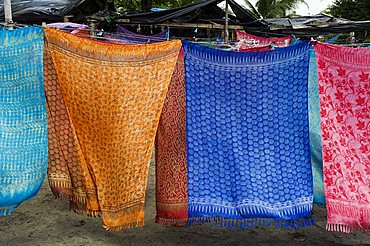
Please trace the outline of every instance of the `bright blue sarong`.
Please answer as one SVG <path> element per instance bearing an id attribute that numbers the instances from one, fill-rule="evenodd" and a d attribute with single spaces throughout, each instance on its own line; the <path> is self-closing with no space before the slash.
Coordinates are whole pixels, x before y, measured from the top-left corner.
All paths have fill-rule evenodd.
<path id="1" fill-rule="evenodd" d="M 43 80 L 43 31 L 41 27 L 28 27 L 14 30 L 0 30 L 0 145 L 0 217 L 10 214 L 20 203 L 36 195 L 42 185 L 47 170 L 48 158 L 47 119 Z"/>
<path id="2" fill-rule="evenodd" d="M 308 83 L 309 47 L 308 43 L 302 42 L 296 45 L 271 51 L 253 53 L 237 53 L 217 50 L 183 41 L 185 56 L 186 98 L 188 185 L 188 210 L 190 223 L 198 221 L 208 221 L 224 226 L 238 227 L 242 228 L 258 224 L 283 226 L 293 228 L 312 225 L 311 213 L 313 197 L 312 173 L 310 157 L 307 87 Z"/>

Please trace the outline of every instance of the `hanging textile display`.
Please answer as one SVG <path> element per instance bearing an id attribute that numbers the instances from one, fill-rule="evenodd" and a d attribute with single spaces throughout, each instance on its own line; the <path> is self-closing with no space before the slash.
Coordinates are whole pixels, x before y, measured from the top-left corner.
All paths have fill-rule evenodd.
<path id="1" fill-rule="evenodd" d="M 370 226 L 370 180 L 369 129 L 370 117 L 368 109 L 370 79 L 369 75 L 370 67 L 370 50 L 363 48 L 353 48 L 317 43 L 315 47 L 317 59 L 319 85 L 323 152 L 323 164 L 326 204 L 328 216 L 327 229 L 331 231 L 354 232 L 358 230 L 368 230 Z"/>
<path id="2" fill-rule="evenodd" d="M 320 107 L 318 85 L 318 77 L 317 72 L 316 57 L 314 49 L 312 47 L 311 52 L 310 59 L 309 82 L 308 81 L 309 92 L 308 90 L 309 96 L 308 100 L 309 106 L 309 117 L 310 139 L 310 143 L 311 159 L 313 172 L 314 194 L 314 203 L 321 205 L 325 205 L 325 199 L 323 177 L 322 150 L 322 145 L 320 123 Z M 326 41 L 326 43 L 333 43 L 340 37 L 340 33 L 332 38 Z"/>
<path id="3" fill-rule="evenodd" d="M 157 211 L 156 222 L 160 224 L 171 226 L 182 226 L 186 224 L 188 216 L 187 202 L 188 198 L 187 181 L 186 154 L 186 144 L 185 99 L 184 56 L 183 51 L 181 51 L 173 74 L 159 123 L 156 138 L 156 193 Z"/>
<path id="4" fill-rule="evenodd" d="M 238 53 L 211 49 L 183 41 L 183 47 L 185 55 L 186 102 L 188 190 L 188 205 L 189 223 L 200 221 L 207 221 L 223 226 L 238 227 L 243 228 L 256 225 L 273 225 L 293 228 L 312 225 L 311 213 L 313 198 L 312 172 L 310 158 L 307 98 L 308 69 L 309 59 L 309 44 L 304 42 L 282 49 L 256 53 Z"/>
<path id="5" fill-rule="evenodd" d="M 130 44 L 142 44 L 149 43 L 151 42 L 146 42 L 149 40 L 144 41 L 140 41 L 131 39 L 117 34 L 109 33 L 104 33 L 104 36 L 109 39 L 111 39 L 112 40 L 108 40 L 113 43 Z"/>
<path id="6" fill-rule="evenodd" d="M 244 31 L 236 30 L 236 36 L 238 41 L 243 41 L 243 43 L 242 48 L 268 46 L 272 45 L 276 47 L 285 47 L 289 46 L 292 38 L 291 36 L 282 37 L 278 38 L 267 38 L 261 37 L 247 33 Z"/>
<path id="7" fill-rule="evenodd" d="M 81 24 L 70 22 L 58 22 L 56 23 L 52 23 L 45 25 L 48 27 L 61 29 L 61 30 L 72 33 L 73 34 L 80 34 L 78 35 L 84 34 L 88 34 L 88 25 Z"/>
<path id="8" fill-rule="evenodd" d="M 139 39 L 132 36 L 128 36 L 117 34 L 109 33 L 105 33 L 104 36 L 111 39 L 110 41 L 114 43 L 133 44 L 143 44 L 150 43 L 163 42 L 166 40 L 164 39 L 159 38 L 155 38 Z"/>
<path id="9" fill-rule="evenodd" d="M 260 47 L 256 47 L 246 48 L 246 47 L 238 49 L 237 51 L 242 52 L 260 52 L 270 50 L 274 47 L 268 46 L 262 46 Z"/>
<path id="10" fill-rule="evenodd" d="M 88 29 L 88 25 L 81 24 L 70 22 L 58 22 L 56 23 L 50 23 L 46 25 L 47 27 L 56 28 L 69 28 L 84 29 Z"/>
<path id="11" fill-rule="evenodd" d="M 310 147 L 312 167 L 313 176 L 314 192 L 314 203 L 321 205 L 325 205 L 325 199 L 323 179 L 322 148 L 321 134 L 320 123 L 320 107 L 318 85 L 318 79 L 316 62 L 316 58 L 314 49 L 312 47 L 310 55 L 309 73 L 308 88 L 309 121 L 310 141 Z"/>
<path id="12" fill-rule="evenodd" d="M 119 25 L 117 27 L 117 31 L 120 33 L 133 36 L 139 37 L 143 37 L 144 39 L 152 37 L 165 38 L 166 38 L 169 31 L 168 29 L 165 29 L 161 32 L 156 34 L 150 35 L 144 35 L 133 32 Z"/>
<path id="13" fill-rule="evenodd" d="M 46 173 L 48 162 L 48 152 L 47 119 L 46 106 L 43 82 L 43 64 L 42 60 L 43 48 L 43 30 L 39 27 L 27 27 L 14 30 L 0 29 L 0 38 L 1 42 L 0 53 L 0 134 L 0 217 L 10 214 L 20 203 L 33 197 L 37 194 L 43 183 Z"/>
<path id="14" fill-rule="evenodd" d="M 151 35 L 144 35 L 135 33 L 130 31 L 126 29 L 121 26 L 117 26 L 117 28 L 118 34 L 115 34 L 115 36 L 119 36 L 124 38 L 127 39 L 131 40 L 132 43 L 146 43 L 161 42 L 166 41 L 167 37 L 167 33 L 168 31 L 167 29 L 157 34 Z"/>
<path id="15" fill-rule="evenodd" d="M 78 37 L 64 32 L 47 28 L 45 30 L 48 47 L 56 73 L 57 87 L 52 79 L 47 79 L 44 83 L 51 83 L 45 89 L 61 90 L 57 92 L 47 92 L 54 96 L 63 95 L 65 109 L 60 116 L 58 110 L 63 108 L 61 104 L 48 104 L 49 115 L 54 115 L 54 126 L 62 127 L 59 121 L 70 125 L 64 129 L 64 135 L 57 133 L 53 139 L 60 146 L 51 152 L 48 174 L 52 190 L 69 196 L 75 211 L 85 212 L 90 215 L 101 215 L 106 230 L 120 230 L 144 225 L 144 204 L 149 165 L 160 115 L 181 45 L 180 40 L 147 45 L 120 45 L 100 42 Z M 67 176 L 73 172 L 81 172 L 78 177 Z M 72 160 L 65 161 L 67 155 L 73 156 Z M 64 119 L 67 113 L 68 119 Z"/>

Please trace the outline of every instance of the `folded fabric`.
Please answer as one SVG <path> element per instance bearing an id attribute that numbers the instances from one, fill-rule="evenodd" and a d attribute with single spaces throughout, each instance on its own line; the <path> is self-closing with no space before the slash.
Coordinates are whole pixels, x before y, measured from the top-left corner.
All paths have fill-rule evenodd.
<path id="1" fill-rule="evenodd" d="M 47 27 L 56 28 L 66 28 L 68 27 L 82 29 L 87 29 L 88 27 L 87 25 L 75 23 L 69 22 L 58 22 L 56 23 L 50 23 L 46 25 Z"/>
<path id="2" fill-rule="evenodd" d="M 292 38 L 290 42 L 290 46 L 294 45 L 302 41 L 300 39 L 295 37 L 296 36 L 292 36 Z"/>
<path id="3" fill-rule="evenodd" d="M 43 64 L 42 60 L 43 50 L 43 31 L 41 27 L 26 27 L 14 30 L 0 29 L 0 38 L 1 42 L 0 51 L 0 152 L 0 217 L 10 214 L 20 203 L 35 196 L 42 185 L 45 177 L 48 163 L 47 120 L 46 106 L 43 82 Z"/>
<path id="4" fill-rule="evenodd" d="M 342 34 L 337 34 L 337 35 L 331 38 L 324 43 L 326 43 L 333 44 L 341 35 Z"/>
<path id="5" fill-rule="evenodd" d="M 186 155 L 186 128 L 185 115 L 186 111 L 185 106 L 185 91 L 184 56 L 183 51 L 181 51 L 170 83 L 169 88 L 160 119 L 156 137 L 156 197 L 157 209 L 156 222 L 168 226 L 182 226 L 186 224 L 188 216 L 187 201 L 188 201 L 187 178 Z"/>
<path id="6" fill-rule="evenodd" d="M 188 206 L 189 222 L 206 221 L 220 225 L 244 228 L 258 224 L 283 226 L 294 228 L 313 224 L 310 214 L 312 207 L 313 194 L 309 139 L 307 99 L 308 66 L 309 62 L 309 45 L 305 42 L 286 48 L 256 53 L 241 53 L 216 50 L 183 41 L 185 57 L 186 104 L 188 188 Z"/>
<path id="7" fill-rule="evenodd" d="M 370 161 L 369 148 L 370 140 L 369 131 L 370 115 L 368 111 L 370 80 L 369 74 L 370 68 L 370 50 L 363 48 L 351 48 L 319 43 L 315 45 L 315 49 L 317 60 L 319 85 L 321 122 L 323 153 L 323 167 L 327 214 L 328 212 L 327 230 L 333 231 L 352 232 L 359 230 L 368 230 L 370 226 Z"/>
<path id="8" fill-rule="evenodd" d="M 140 226 L 144 224 L 144 204 L 149 165 L 160 115 L 181 45 L 180 40 L 146 45 L 128 45 L 108 44 L 74 36 L 60 31 L 47 28 L 45 30 L 47 42 L 56 76 L 45 80 L 47 90 L 54 90 L 47 93 L 48 99 L 61 95 L 66 109 L 59 113 L 63 103 L 48 103 L 49 115 L 56 128 L 53 135 L 55 145 L 50 147 L 50 160 L 48 174 L 52 190 L 59 196 L 64 195 L 70 196 L 72 207 L 75 211 L 85 212 L 90 215 L 101 215 L 106 230 L 120 230 Z M 71 155 L 73 160 L 66 160 Z M 65 130 L 56 134 L 61 129 Z"/>
<path id="9" fill-rule="evenodd" d="M 131 43 L 148 43 L 161 42 L 166 41 L 167 37 L 167 34 L 168 30 L 165 30 L 160 33 L 153 35 L 144 35 L 135 33 L 128 30 L 120 26 L 117 26 L 117 30 L 118 32 L 117 34 L 113 34 L 116 38 L 120 39 L 122 38 L 127 39 L 131 41 Z"/>
<path id="10" fill-rule="evenodd" d="M 151 37 L 166 38 L 168 34 L 169 30 L 167 29 L 165 29 L 161 32 L 156 34 L 150 35 L 144 35 L 133 32 L 119 25 L 117 27 L 117 31 L 120 33 L 129 35 L 133 36 L 142 37 L 145 39 L 149 37 L 149 38 Z"/>
<path id="11" fill-rule="evenodd" d="M 316 57 L 314 49 L 312 47 L 310 54 L 309 74 L 308 87 L 309 122 L 310 140 L 310 148 L 312 167 L 313 176 L 314 192 L 314 203 L 321 205 L 325 205 L 325 199 L 323 177 L 322 150 L 321 132 L 320 125 L 320 106 L 318 86 L 318 79 L 316 61 Z"/>
<path id="12" fill-rule="evenodd" d="M 238 41 L 244 40 L 244 44 L 243 47 L 257 47 L 273 45 L 277 47 L 285 47 L 289 46 L 292 38 L 291 36 L 282 37 L 278 38 L 267 38 L 261 37 L 247 33 L 244 31 L 236 30 L 236 36 Z"/>
<path id="13" fill-rule="evenodd" d="M 270 46 L 262 46 L 260 47 L 245 47 L 238 50 L 240 52 L 258 52 L 270 50 L 273 48 Z"/>

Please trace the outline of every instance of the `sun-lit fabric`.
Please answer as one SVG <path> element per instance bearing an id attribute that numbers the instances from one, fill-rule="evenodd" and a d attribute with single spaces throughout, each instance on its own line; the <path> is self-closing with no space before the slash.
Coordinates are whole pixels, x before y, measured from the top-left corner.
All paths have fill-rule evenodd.
<path id="1" fill-rule="evenodd" d="M 243 228 L 256 225 L 274 225 L 294 228 L 313 224 L 311 213 L 313 198 L 312 175 L 310 155 L 307 99 L 309 54 L 309 44 L 304 42 L 297 45 L 270 51 L 250 53 L 241 53 L 222 51 L 201 46 L 184 41 L 186 93 L 186 126 L 188 185 L 188 206 L 189 222 L 206 221 L 224 226 L 238 227 Z"/>
<path id="2" fill-rule="evenodd" d="M 46 175 L 48 160 L 48 150 L 47 119 L 46 106 L 43 82 L 43 30 L 39 27 L 27 27 L 14 30 L 0 29 L 0 217 L 10 214 L 20 203 L 35 196 L 41 187 Z"/>
<path id="3" fill-rule="evenodd" d="M 317 60 L 320 100 L 320 107 L 323 153 L 323 167 L 326 203 L 328 216 L 327 229 L 331 231 L 354 232 L 358 230 L 368 231 L 370 227 L 370 141 L 369 127 L 370 123 L 369 105 L 370 97 L 370 50 L 366 48 L 354 48 L 317 43 L 315 49 Z"/>
<path id="4" fill-rule="evenodd" d="M 45 80 L 48 102 L 48 111 L 51 124 L 55 129 L 50 132 L 50 150 L 48 175 L 51 188 L 57 196 L 68 196 L 75 211 L 95 216 L 101 214 L 106 230 L 120 230 L 140 226 L 144 224 L 144 204 L 149 165 L 160 115 L 181 46 L 181 41 L 174 41 L 142 45 L 122 45 L 99 42 L 79 37 L 53 29 L 46 29 L 47 49 L 52 61 L 48 62 L 48 75 Z"/>

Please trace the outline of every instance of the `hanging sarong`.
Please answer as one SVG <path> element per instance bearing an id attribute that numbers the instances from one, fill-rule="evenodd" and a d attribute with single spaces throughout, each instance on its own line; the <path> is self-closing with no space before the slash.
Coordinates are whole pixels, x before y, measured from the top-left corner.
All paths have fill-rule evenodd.
<path id="1" fill-rule="evenodd" d="M 129 30 L 123 27 L 118 25 L 117 27 L 117 31 L 123 34 L 132 35 L 130 36 L 144 37 L 145 39 L 149 37 L 149 38 L 152 37 L 166 38 L 168 34 L 169 30 L 167 29 L 165 29 L 161 32 L 156 34 L 150 35 L 145 35 L 136 33 Z"/>
<path id="2" fill-rule="evenodd" d="M 315 51 L 312 47 L 310 57 L 308 91 L 309 118 L 310 140 L 310 147 L 312 167 L 313 176 L 314 192 L 314 201 L 316 204 L 325 205 L 325 199 L 323 179 L 322 148 L 321 134 L 320 123 L 320 105 L 319 101 L 318 80 L 316 61 Z"/>
<path id="3" fill-rule="evenodd" d="M 105 33 L 104 36 L 109 39 L 106 41 L 112 42 L 110 43 L 115 43 L 120 44 L 118 43 L 125 44 L 142 44 L 151 43 L 146 41 L 141 41 L 133 40 L 117 34 L 109 33 Z"/>
<path id="4" fill-rule="evenodd" d="M 10 214 L 20 203 L 35 196 L 42 185 L 45 177 L 48 163 L 47 119 L 46 106 L 43 82 L 43 30 L 39 27 L 27 27 L 22 29 L 10 30 L 4 29 L 0 31 L 0 136 L 0 217 Z"/>
<path id="5" fill-rule="evenodd" d="M 215 50 L 184 41 L 183 46 L 185 56 L 187 148 L 188 188 L 188 206 L 189 222 L 200 221 L 209 221 L 218 225 L 244 228 L 258 224 L 283 226 L 294 228 L 313 224 L 311 214 L 313 195 L 312 175 L 310 155 L 307 100 L 307 90 L 309 55 L 309 45 L 303 42 L 286 48 L 257 53 L 240 53 Z"/>
<path id="6" fill-rule="evenodd" d="M 144 225 L 144 204 L 149 165 L 160 115 L 181 45 L 180 41 L 175 41 L 146 45 L 119 45 L 93 41 L 56 30 L 45 29 L 47 42 L 55 70 L 56 76 L 46 80 L 47 85 L 46 89 L 53 88 L 52 92 L 47 92 L 48 100 L 50 94 L 54 97 L 61 95 L 64 100 L 65 110 L 63 110 L 63 103 L 48 104 L 49 115 L 56 126 L 53 137 L 59 148 L 54 147 L 51 153 L 48 173 L 52 190 L 59 195 L 69 195 L 72 202 L 72 208 L 77 211 L 86 212 L 91 215 L 101 214 L 106 230 L 120 230 Z M 80 172 L 75 178 L 68 175 L 75 172 Z M 61 127 L 65 133 L 58 133 Z M 62 124 L 70 125 L 65 128 Z M 57 87 L 53 80 L 57 80 Z M 72 156 L 72 160 L 66 159 Z"/>
<path id="7" fill-rule="evenodd" d="M 87 29 L 88 27 L 87 25 L 75 23 L 69 22 L 59 22 L 55 23 L 50 23 L 46 25 L 47 27 L 56 28 L 70 28 L 83 29 Z"/>
<path id="8" fill-rule="evenodd" d="M 240 52 L 259 52 L 271 50 L 273 48 L 270 46 L 263 46 L 259 47 L 250 47 L 252 48 L 245 47 L 238 50 Z"/>
<path id="9" fill-rule="evenodd" d="M 319 85 L 323 152 L 323 164 L 326 204 L 328 215 L 327 230 L 333 231 L 352 232 L 359 230 L 368 230 L 370 226 L 370 137 L 369 133 L 370 116 L 368 112 L 370 97 L 369 91 L 370 85 L 370 50 L 362 48 L 353 48 L 317 43 L 315 47 L 317 61 Z"/>
<path id="10" fill-rule="evenodd" d="M 243 41 L 247 42 L 242 45 L 242 48 L 253 47 L 257 47 L 273 45 L 276 47 L 286 47 L 290 45 L 290 42 L 292 38 L 291 36 L 282 37 L 278 38 L 266 38 L 254 35 L 247 33 L 244 31 L 236 30 L 237 41 L 238 40 L 239 41 L 243 40 Z"/>
<path id="11" fill-rule="evenodd" d="M 166 40 L 164 39 L 159 38 L 150 39 L 152 38 L 142 39 L 134 38 L 132 37 L 119 34 L 107 33 L 105 33 L 104 36 L 110 39 L 109 41 L 114 43 L 133 44 L 142 44 L 151 43 L 162 42 Z"/>
<path id="12" fill-rule="evenodd" d="M 157 211 L 156 222 L 168 226 L 182 226 L 186 224 L 188 216 L 187 201 L 188 201 L 186 155 L 186 130 L 185 113 L 186 113 L 185 104 L 184 53 L 181 51 L 174 71 L 162 112 L 157 132 L 156 141 L 156 193 Z"/>
<path id="13" fill-rule="evenodd" d="M 132 32 L 126 29 L 121 26 L 117 26 L 117 29 L 118 33 L 114 35 L 117 36 L 119 36 L 130 40 L 134 43 L 146 43 L 161 42 L 166 41 L 167 37 L 168 30 L 167 29 L 159 33 L 152 35 L 144 35 Z"/>

